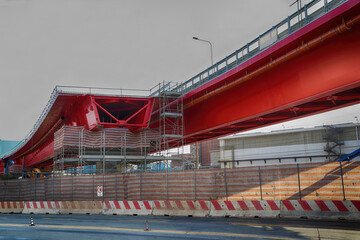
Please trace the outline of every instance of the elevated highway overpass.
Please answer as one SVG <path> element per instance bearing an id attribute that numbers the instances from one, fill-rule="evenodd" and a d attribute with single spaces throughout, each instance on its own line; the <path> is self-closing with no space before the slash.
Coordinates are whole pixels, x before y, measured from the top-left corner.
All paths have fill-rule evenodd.
<path id="1" fill-rule="evenodd" d="M 100 89 L 56 87 L 46 108 L 32 130 L 23 142 L 2 158 L 5 165 L 13 161 L 26 167 L 49 166 L 53 163 L 56 143 L 54 135 L 63 126 L 85 126 L 86 130 L 95 132 L 104 129 L 124 129 L 135 136 L 143 131 L 161 129 L 163 125 L 172 125 L 165 121 L 161 122 L 161 117 L 171 113 L 162 112 L 162 108 L 177 109 L 170 117 L 181 117 L 178 123 L 181 127 L 176 133 L 163 131 L 158 148 L 153 146 L 151 141 L 144 147 L 148 153 L 176 146 L 265 126 L 347 106 L 360 102 L 360 13 L 360 0 L 314 0 L 245 46 L 189 80 L 177 85 L 163 84 L 149 92 L 143 92 L 137 96 L 125 94 L 120 90 L 98 91 Z M 163 95 L 171 96 L 166 102 L 158 103 Z"/>

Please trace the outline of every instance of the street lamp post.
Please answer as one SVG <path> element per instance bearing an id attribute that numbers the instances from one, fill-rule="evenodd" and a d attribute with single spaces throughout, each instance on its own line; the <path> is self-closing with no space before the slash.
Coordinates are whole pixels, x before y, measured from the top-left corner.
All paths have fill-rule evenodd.
<path id="1" fill-rule="evenodd" d="M 294 5 L 296 2 L 297 6 L 298 16 L 298 22 L 300 28 L 301 25 L 302 17 L 302 13 L 300 16 L 300 10 L 302 6 L 301 0 L 297 0 L 291 4 L 290 7 Z M 301 17 L 301 21 L 300 19 Z"/>
<path id="2" fill-rule="evenodd" d="M 210 47 L 211 59 L 211 66 L 215 65 L 213 63 L 213 54 L 212 43 L 210 41 L 202 39 L 200 39 L 197 37 L 193 37 L 194 40 L 200 41 L 204 42 L 209 43 Z M 196 165 L 195 169 L 198 169 L 199 161 L 199 146 L 201 150 L 201 145 L 198 145 L 198 142 L 195 143 L 196 155 Z M 214 68 L 213 71 L 214 73 Z"/>
<path id="3" fill-rule="evenodd" d="M 209 43 L 210 47 L 211 57 L 211 66 L 213 66 L 213 52 L 212 43 L 209 41 L 208 40 L 200 39 L 197 37 L 193 37 L 194 40 L 205 42 Z"/>

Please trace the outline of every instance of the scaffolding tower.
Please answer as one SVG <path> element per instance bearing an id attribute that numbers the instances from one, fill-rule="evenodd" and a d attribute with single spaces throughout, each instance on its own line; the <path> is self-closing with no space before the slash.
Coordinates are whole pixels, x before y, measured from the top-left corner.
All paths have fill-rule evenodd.
<path id="1" fill-rule="evenodd" d="M 167 167 L 165 168 L 168 169 L 169 167 L 169 163 L 170 149 L 177 149 L 177 156 L 179 156 L 184 152 L 183 149 L 184 142 L 183 137 L 184 128 L 183 115 L 183 105 L 182 92 L 180 84 L 171 82 L 164 82 L 159 84 L 159 88 L 157 98 L 158 98 L 157 105 L 158 103 L 159 121 L 159 125 L 158 129 L 160 138 L 157 145 L 157 153 L 163 156 Z M 184 167 L 184 158 L 181 158 L 182 164 L 183 169 Z"/>

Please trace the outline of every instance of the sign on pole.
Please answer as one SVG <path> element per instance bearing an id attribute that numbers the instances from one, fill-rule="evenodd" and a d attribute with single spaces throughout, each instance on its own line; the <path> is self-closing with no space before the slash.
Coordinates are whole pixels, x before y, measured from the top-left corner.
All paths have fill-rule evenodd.
<path id="1" fill-rule="evenodd" d="M 98 197 L 102 197 L 103 195 L 103 186 L 97 186 L 97 195 Z"/>

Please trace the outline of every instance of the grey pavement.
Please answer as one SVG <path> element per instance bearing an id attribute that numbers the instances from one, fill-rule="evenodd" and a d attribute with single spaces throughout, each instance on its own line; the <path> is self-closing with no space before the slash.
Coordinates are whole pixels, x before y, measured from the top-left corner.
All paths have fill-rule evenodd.
<path id="1" fill-rule="evenodd" d="M 360 222 L 336 221 L 285 220 L 283 219 L 260 219 L 250 218 L 246 219 L 234 218 L 206 218 L 172 217 L 124 216 L 84 215 L 32 215 L 10 214 L 0 214 L 0 239 L 74 239 L 78 240 L 107 239 L 282 239 L 320 239 L 345 239 L 353 240 L 360 239 Z M 30 226 L 30 218 L 34 219 L 35 226 Z M 146 227 L 147 220 L 149 231 L 145 231 Z"/>

